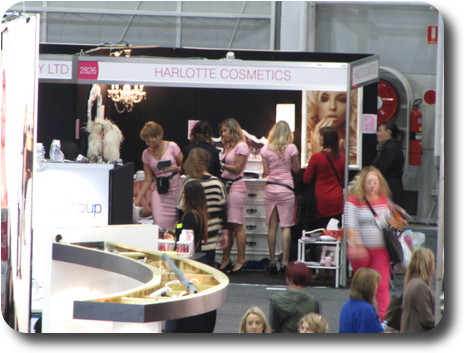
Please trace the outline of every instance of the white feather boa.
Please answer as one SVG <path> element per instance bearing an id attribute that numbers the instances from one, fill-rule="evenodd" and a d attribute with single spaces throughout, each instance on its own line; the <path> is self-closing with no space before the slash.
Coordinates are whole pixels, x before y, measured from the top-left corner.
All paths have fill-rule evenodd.
<path id="1" fill-rule="evenodd" d="M 101 87 L 97 84 L 93 84 L 89 94 L 89 97 L 87 107 L 87 122 L 86 129 L 89 134 L 87 156 L 92 162 L 96 162 L 100 156 L 107 162 L 112 163 L 119 159 L 120 159 L 120 145 L 124 138 L 118 126 L 108 119 L 104 119 L 104 106 L 102 106 Z M 92 108 L 94 103 L 96 103 L 96 109 L 95 120 L 92 120 Z"/>
<path id="2" fill-rule="evenodd" d="M 89 132 L 87 157 L 92 161 L 97 161 L 99 156 L 102 156 L 104 160 L 111 163 L 121 158 L 120 157 L 120 145 L 124 139 L 121 130 L 112 121 L 102 118 L 97 118 L 93 122 L 91 120 L 87 126 L 87 131 Z"/>

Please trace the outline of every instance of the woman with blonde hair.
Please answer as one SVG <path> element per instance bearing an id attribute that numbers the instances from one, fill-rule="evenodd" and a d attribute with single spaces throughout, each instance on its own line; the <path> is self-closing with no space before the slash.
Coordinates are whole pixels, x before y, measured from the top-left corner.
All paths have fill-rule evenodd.
<path id="1" fill-rule="evenodd" d="M 317 313 L 310 313 L 303 316 L 300 320 L 300 324 L 299 333 L 325 333 L 329 330 L 329 326 L 325 319 L 321 315 Z"/>
<path id="2" fill-rule="evenodd" d="M 244 206 L 246 195 L 246 186 L 243 178 L 245 169 L 250 151 L 239 123 L 233 118 L 228 118 L 221 122 L 219 126 L 224 152 L 222 158 L 222 172 L 221 177 L 230 187 L 228 191 L 226 232 L 228 240 L 227 244 L 223 250 L 223 258 L 219 269 L 229 273 L 235 273 L 244 269 L 245 262 L 246 234 L 244 230 L 245 217 L 244 210 Z M 233 244 L 235 237 L 237 244 L 237 262 L 232 266 L 230 257 Z"/>
<path id="3" fill-rule="evenodd" d="M 435 301 L 434 294 L 431 288 L 431 284 L 434 273 L 435 265 L 434 254 L 429 248 L 418 248 L 412 255 L 407 271 L 405 275 L 402 308 L 400 332 L 405 333 L 418 333 L 430 330 L 435 326 Z"/>
<path id="4" fill-rule="evenodd" d="M 342 307 L 340 313 L 340 318 L 339 333 L 379 333 L 384 331 L 381 325 L 376 308 L 376 294 L 378 286 L 381 280 L 381 275 L 375 270 L 363 267 L 358 269 L 351 281 L 349 293 L 349 299 Z"/>
<path id="5" fill-rule="evenodd" d="M 249 308 L 244 315 L 241 320 L 239 328 L 239 333 L 272 333 L 271 328 L 265 315 L 263 311 L 257 306 L 252 306 L 254 307 Z"/>
<path id="6" fill-rule="evenodd" d="M 371 166 L 362 169 L 358 174 L 344 206 L 344 226 L 347 230 L 347 255 L 355 273 L 361 266 L 373 269 L 380 273 L 381 279 L 376 297 L 380 319 L 383 320 L 390 302 L 389 283 L 391 272 L 391 263 L 388 251 L 385 245 L 383 234 L 383 229 L 389 221 L 393 221 L 390 203 L 390 191 L 387 183 L 378 169 Z M 372 210 L 376 213 L 375 217 Z"/>
<path id="7" fill-rule="evenodd" d="M 358 97 L 357 90 L 351 90 L 349 101 L 350 107 L 350 136 L 349 147 L 345 146 L 346 128 L 346 119 L 347 93 L 342 91 L 337 92 L 333 91 L 311 91 L 307 92 L 307 153 L 306 158 L 309 159 L 311 155 L 322 150 L 319 144 L 319 133 L 321 128 L 325 126 L 330 126 L 336 129 L 339 137 L 339 147 L 341 152 L 345 153 L 346 149 L 349 148 L 349 164 L 356 164 L 357 156 L 357 126 L 358 122 L 357 111 L 357 103 Z"/>
<path id="8" fill-rule="evenodd" d="M 266 223 L 268 226 L 268 243 L 270 259 L 270 270 L 271 274 L 277 274 L 277 267 L 275 259 L 276 241 L 277 228 L 280 222 L 281 230 L 282 252 L 282 259 L 281 268 L 283 271 L 288 264 L 290 251 L 291 237 L 291 228 L 294 224 L 295 193 L 293 192 L 294 184 L 291 171 L 297 172 L 300 168 L 299 165 L 298 150 L 295 144 L 293 144 L 293 134 L 288 124 L 284 121 L 279 121 L 273 127 L 270 132 L 267 145 L 263 146 L 260 153 L 262 157 L 263 171 L 263 177 L 268 179 L 264 189 L 264 196 L 266 216 Z"/>
<path id="9" fill-rule="evenodd" d="M 152 121 L 148 121 L 143 127 L 140 132 L 140 138 L 146 143 L 147 147 L 142 154 L 142 158 L 144 165 L 145 180 L 134 202 L 135 206 L 140 206 L 142 199 L 149 188 L 154 187 L 151 205 L 154 224 L 165 230 L 173 230 L 177 221 L 177 215 L 176 206 L 179 192 L 182 181 L 180 175 L 183 156 L 179 147 L 175 142 L 164 140 L 164 131 L 161 125 Z M 161 184 L 165 185 L 169 184 L 168 188 L 163 190 Z"/>

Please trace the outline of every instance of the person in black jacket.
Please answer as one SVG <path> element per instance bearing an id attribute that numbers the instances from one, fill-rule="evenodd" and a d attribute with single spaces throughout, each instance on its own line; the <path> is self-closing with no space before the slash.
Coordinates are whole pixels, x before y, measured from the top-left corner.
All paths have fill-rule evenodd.
<path id="1" fill-rule="evenodd" d="M 377 132 L 378 152 L 376 157 L 372 163 L 372 165 L 379 169 L 386 180 L 392 193 L 392 200 L 397 204 L 404 208 L 404 193 L 402 180 L 405 158 L 402 149 L 400 140 L 401 136 L 401 133 L 395 122 L 388 120 L 379 124 Z"/>
<path id="2" fill-rule="evenodd" d="M 195 148 L 201 148 L 207 151 L 210 155 L 210 159 L 207 171 L 212 175 L 219 177 L 221 176 L 221 168 L 219 155 L 220 151 L 213 145 L 213 131 L 209 123 L 204 120 L 200 120 L 195 124 L 190 133 L 190 144 L 184 147 L 182 152 L 184 157 L 182 165 L 184 164 L 191 150 Z"/>

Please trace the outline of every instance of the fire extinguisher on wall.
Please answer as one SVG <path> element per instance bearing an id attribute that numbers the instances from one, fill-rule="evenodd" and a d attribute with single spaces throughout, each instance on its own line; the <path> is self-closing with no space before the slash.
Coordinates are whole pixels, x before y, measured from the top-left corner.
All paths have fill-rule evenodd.
<path id="1" fill-rule="evenodd" d="M 422 99 L 416 99 L 413 104 L 413 109 L 410 114 L 410 130 L 409 153 L 409 165 L 421 165 L 422 159 L 422 114 L 418 107 L 422 103 Z"/>

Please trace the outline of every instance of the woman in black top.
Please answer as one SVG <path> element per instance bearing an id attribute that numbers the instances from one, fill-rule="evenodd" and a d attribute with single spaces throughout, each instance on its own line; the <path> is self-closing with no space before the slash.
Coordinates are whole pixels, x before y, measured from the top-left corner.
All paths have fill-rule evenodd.
<path id="1" fill-rule="evenodd" d="M 377 130 L 378 152 L 377 156 L 372 163 L 372 165 L 379 169 L 386 180 L 392 193 L 392 200 L 397 204 L 404 208 L 404 195 L 402 179 L 404 168 L 404 164 L 405 160 L 400 141 L 401 133 L 396 124 L 392 120 L 387 120 L 379 125 Z"/>
<path id="2" fill-rule="evenodd" d="M 196 179 L 184 184 L 183 195 L 185 206 L 184 212 L 176 228 L 175 236 L 177 241 L 183 229 L 192 229 L 194 233 L 195 252 L 201 251 L 201 243 L 207 242 L 208 236 L 208 213 L 205 195 L 202 185 Z M 167 333 L 212 333 L 215 327 L 217 312 L 214 310 L 202 314 L 166 321 L 164 332 Z M 202 262 L 202 259 L 197 259 L 197 261 Z"/>
<path id="3" fill-rule="evenodd" d="M 220 177 L 221 173 L 221 168 L 219 155 L 219 151 L 213 144 L 213 131 L 209 123 L 204 120 L 199 120 L 192 129 L 190 133 L 190 144 L 184 147 L 182 152 L 184 157 L 183 161 L 185 162 L 191 150 L 195 148 L 201 148 L 209 152 L 210 156 L 210 161 L 207 170 L 210 174 L 215 176 Z"/>
<path id="4" fill-rule="evenodd" d="M 177 242 L 183 229 L 193 229 L 194 237 L 195 252 L 201 251 L 201 243 L 204 242 L 206 243 L 208 239 L 208 221 L 209 217 L 206 199 L 203 187 L 198 181 L 192 180 L 184 185 L 183 189 L 184 207 L 184 212 L 179 222 L 176 226 L 175 236 Z"/>

